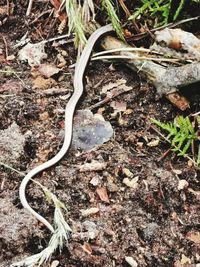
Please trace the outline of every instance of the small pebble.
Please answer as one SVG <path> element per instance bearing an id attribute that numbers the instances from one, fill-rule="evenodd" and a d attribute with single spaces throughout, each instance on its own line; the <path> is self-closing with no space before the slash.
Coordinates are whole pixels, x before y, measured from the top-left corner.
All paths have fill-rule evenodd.
<path id="1" fill-rule="evenodd" d="M 126 262 L 132 267 L 137 267 L 138 265 L 136 261 L 131 257 L 127 256 L 128 257 L 125 257 Z"/>

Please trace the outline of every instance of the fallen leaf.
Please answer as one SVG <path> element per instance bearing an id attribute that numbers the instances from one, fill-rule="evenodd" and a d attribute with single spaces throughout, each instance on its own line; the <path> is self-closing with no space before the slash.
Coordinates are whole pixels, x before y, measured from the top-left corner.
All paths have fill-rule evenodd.
<path id="1" fill-rule="evenodd" d="M 33 89 L 47 89 L 53 86 L 57 85 L 57 83 L 54 79 L 50 78 L 46 79 L 40 76 L 37 77 L 37 78 L 33 80 Z"/>
<path id="2" fill-rule="evenodd" d="M 182 174 L 182 170 L 174 169 L 172 169 L 173 173 L 177 175 L 181 175 Z"/>
<path id="3" fill-rule="evenodd" d="M 90 184 L 94 185 L 92 186 L 97 186 L 100 182 L 100 180 L 98 176 L 96 176 L 92 178 L 90 182 Z"/>
<path id="4" fill-rule="evenodd" d="M 197 244 L 200 244 L 200 232 L 195 231 L 191 231 L 186 234 L 186 238 L 193 242 Z"/>
<path id="5" fill-rule="evenodd" d="M 102 87 L 101 91 L 103 92 L 101 93 L 106 93 L 106 92 L 111 90 L 112 89 L 117 87 L 123 84 L 126 84 L 126 80 L 122 78 L 123 79 L 119 79 L 114 82 L 115 83 L 111 82 Z"/>
<path id="6" fill-rule="evenodd" d="M 181 264 L 185 265 L 186 264 L 191 264 L 191 259 L 187 257 L 183 254 L 182 253 L 181 262 L 180 260 Z"/>
<path id="7" fill-rule="evenodd" d="M 47 54 L 45 52 L 44 48 L 45 44 L 41 42 L 39 43 L 33 44 L 29 43 L 25 46 L 19 51 L 19 59 L 23 61 L 28 61 L 28 64 L 31 66 L 36 66 L 40 65 L 42 60 L 46 58 L 47 58 Z"/>
<path id="8" fill-rule="evenodd" d="M 101 200 L 107 203 L 110 203 L 109 197 L 108 196 L 106 187 L 98 187 L 96 190 L 96 192 Z"/>
<path id="9" fill-rule="evenodd" d="M 51 64 L 43 63 L 45 64 L 40 64 L 38 68 L 38 72 L 43 76 L 47 78 L 49 78 L 54 75 L 58 73 L 59 71 L 60 73 L 60 69 L 55 66 L 56 65 Z"/>
<path id="10" fill-rule="evenodd" d="M 110 104 L 110 105 L 114 110 L 114 115 L 118 114 L 117 113 L 126 111 L 127 105 L 127 103 L 123 101 L 112 101 Z"/>
<path id="11" fill-rule="evenodd" d="M 93 207 L 95 208 L 90 208 L 85 210 L 81 209 L 83 210 L 80 210 L 83 217 L 85 217 L 95 214 L 99 212 L 99 208 L 97 208 Z"/>
<path id="12" fill-rule="evenodd" d="M 15 55 L 10 55 L 8 56 L 7 56 L 6 60 L 9 61 L 11 61 L 15 59 Z"/>
<path id="13" fill-rule="evenodd" d="M 7 80 L 6 82 L 0 85 L 0 93 L 7 91 L 11 94 L 16 94 L 22 91 L 22 85 L 20 81 L 14 80 Z"/>
<path id="14" fill-rule="evenodd" d="M 184 31 L 180 29 L 173 29 L 165 28 L 164 30 L 158 31 L 155 32 L 156 40 L 158 42 L 164 42 L 168 45 L 167 46 L 176 50 L 184 49 L 185 50 L 189 52 L 191 52 L 192 49 L 197 49 L 195 50 L 200 51 L 200 41 L 196 36 L 189 32 Z"/>
<path id="15" fill-rule="evenodd" d="M 92 249 L 90 245 L 88 243 L 84 242 L 84 245 L 82 247 L 84 251 L 91 255 L 92 253 Z"/>
<path id="16" fill-rule="evenodd" d="M 49 115 L 47 111 L 44 112 L 39 114 L 39 117 L 41 121 L 45 121 L 49 119 Z"/>

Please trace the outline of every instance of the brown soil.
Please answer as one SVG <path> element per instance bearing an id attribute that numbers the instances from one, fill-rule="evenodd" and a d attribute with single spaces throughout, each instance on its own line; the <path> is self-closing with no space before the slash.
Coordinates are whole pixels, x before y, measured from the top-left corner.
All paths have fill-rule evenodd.
<path id="1" fill-rule="evenodd" d="M 161 140 L 158 146 L 151 147 L 147 144 L 159 136 L 150 128 L 150 118 L 156 118 L 162 121 L 169 121 L 182 112 L 173 107 L 166 99 L 157 96 L 154 88 L 136 74 L 120 64 L 112 66 L 108 63 L 92 62 L 87 70 L 87 83 L 84 94 L 77 109 L 85 109 L 101 100 L 100 93 L 102 86 L 121 78 L 127 80 L 127 86 L 133 86 L 133 90 L 116 98 L 116 101 L 126 102 L 129 112 L 122 112 L 112 117 L 113 109 L 109 103 L 103 105 L 102 114 L 112 125 L 115 135 L 110 141 L 91 151 L 82 153 L 73 148 L 57 166 L 38 176 L 38 181 L 49 188 L 68 207 L 68 216 L 67 220 L 74 231 L 73 235 L 69 238 L 69 244 L 61 253 L 57 252 L 50 261 L 58 260 L 61 267 L 84 266 L 90 267 L 95 266 L 131 266 L 126 262 L 125 257 L 131 257 L 137 262 L 139 267 L 170 266 L 196 266 L 200 261 L 199 243 L 187 237 L 197 233 L 200 225 L 199 202 L 200 185 L 198 178 L 200 173 L 184 159 L 176 157 L 174 153 L 168 153 L 166 157 L 161 158 L 170 146 Z M 62 80 L 59 75 L 53 76 L 58 92 L 51 95 L 45 94 L 45 90 L 33 89 L 34 79 L 29 65 L 18 60 L 18 52 L 21 48 L 14 49 L 13 45 L 27 32 L 33 42 L 41 41 L 40 32 L 45 39 L 57 35 L 56 30 L 57 26 L 53 18 L 44 26 L 45 22 L 49 19 L 48 14 L 43 16 L 36 23 L 30 24 L 41 10 L 45 10 L 47 3 L 36 3 L 29 19 L 25 18 L 26 6 L 24 1 L 16 1 L 14 10 L 0 28 L 0 61 L 1 69 L 8 72 L 1 72 L 0 87 L 0 130 L 6 130 L 12 123 L 16 123 L 25 139 L 25 143 L 18 156 L 8 162 L 18 170 L 24 172 L 47 160 L 57 153 L 62 142 L 63 113 L 58 111 L 64 108 L 67 100 L 65 98 L 66 92 L 59 92 L 63 88 L 73 91 L 72 80 L 73 72 L 69 65 L 75 63 L 75 51 L 72 43 L 64 45 L 62 49 L 67 51 L 66 59 L 67 63 L 62 70 Z M 22 176 L 1 166 L 0 179 L 1 206 L 0 229 L 1 252 L 0 261 L 0 266 L 5 267 L 22 258 L 39 252 L 47 246 L 50 236 L 49 232 L 23 209 L 19 201 L 18 190 Z M 29 204 L 51 222 L 53 214 L 53 207 L 45 201 L 40 188 L 31 183 L 27 193 Z M 183 94 L 189 98 L 192 107 L 182 115 L 187 115 L 199 111 L 200 103 L 200 95 L 196 86 L 183 89 Z M 79 172 L 77 167 L 93 160 L 106 163 L 107 167 L 103 171 Z M 57 64 L 56 56 L 58 52 L 50 43 L 46 46 L 47 57 L 46 62 Z M 130 188 L 122 182 L 127 175 L 127 168 L 132 174 L 131 179 L 138 176 L 137 188 Z M 86 231 L 86 224 L 92 224 L 97 231 L 94 239 L 75 234 Z M 98 206 L 101 212 L 87 217 L 82 217 L 81 210 Z M 105 187 L 108 193 L 109 203 L 101 200 L 96 192 L 98 187 Z M 181 190 L 177 189 L 181 179 L 188 181 L 188 186 Z M 9 55 L 15 55 L 15 59 L 8 61 L 4 58 L 7 49 Z M 92 179 L 99 182 L 96 186 L 91 184 Z M 101 111 L 97 108 L 94 113 Z M 0 1 L 2 5 L 7 4 Z"/>

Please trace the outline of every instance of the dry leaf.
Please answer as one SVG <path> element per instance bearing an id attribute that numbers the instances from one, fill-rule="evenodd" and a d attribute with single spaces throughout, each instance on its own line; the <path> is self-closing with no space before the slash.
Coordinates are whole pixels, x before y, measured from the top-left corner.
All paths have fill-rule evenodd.
<path id="1" fill-rule="evenodd" d="M 114 82 L 115 83 L 111 82 L 110 83 L 105 85 L 106 86 L 103 86 L 101 91 L 103 92 L 101 93 L 106 93 L 106 92 L 111 90 L 112 89 L 124 84 L 126 84 L 126 80 L 122 78 L 123 79 L 119 79 Z"/>
<path id="2" fill-rule="evenodd" d="M 90 184 L 94 185 L 92 186 L 97 186 L 100 182 L 100 180 L 98 176 L 96 176 L 92 178 L 90 182 Z"/>
<path id="3" fill-rule="evenodd" d="M 15 59 L 15 55 L 10 55 L 8 56 L 7 56 L 6 60 L 9 61 L 11 61 Z"/>
<path id="4" fill-rule="evenodd" d="M 97 208 L 93 207 L 95 208 L 90 208 L 85 210 L 81 209 L 83 210 L 80 210 L 83 217 L 85 217 L 95 214 L 99 212 L 99 208 Z"/>
<path id="5" fill-rule="evenodd" d="M 28 61 L 28 64 L 31 66 L 36 66 L 40 65 L 42 60 L 46 58 L 47 58 L 47 54 L 45 53 L 44 46 L 45 44 L 41 42 L 39 43 L 33 44 L 29 43 L 25 46 L 19 51 L 19 59 L 23 61 Z"/>
<path id="6" fill-rule="evenodd" d="M 122 112 L 126 111 L 127 105 L 127 103 L 123 101 L 112 101 L 110 104 L 110 105 L 114 110 L 114 112 L 115 116 L 118 112 Z"/>
<path id="7" fill-rule="evenodd" d="M 191 259 L 187 257 L 183 254 L 182 253 L 181 262 L 180 260 L 181 264 L 185 265 L 183 264 L 191 264 Z"/>
<path id="8" fill-rule="evenodd" d="M 96 189 L 96 192 L 101 200 L 107 203 L 110 203 L 109 197 L 108 196 L 106 187 L 100 187 Z"/>
<path id="9" fill-rule="evenodd" d="M 49 78 L 54 75 L 58 73 L 59 71 L 60 73 L 60 69 L 55 66 L 56 65 L 51 64 L 43 63 L 45 64 L 41 64 L 38 68 L 38 72 L 43 76 L 47 78 Z"/>
<path id="10" fill-rule="evenodd" d="M 22 91 L 22 87 L 21 82 L 17 80 L 18 81 L 14 80 L 7 80 L 6 82 L 0 85 L 0 93 L 5 92 L 3 91 L 7 91 L 11 94 L 16 94 Z"/>
<path id="11" fill-rule="evenodd" d="M 57 83 L 54 79 L 50 78 L 46 79 L 40 76 L 38 77 L 34 80 L 33 81 L 33 89 L 44 89 L 42 90 L 50 88 L 53 86 L 57 85 Z"/>
<path id="12" fill-rule="evenodd" d="M 200 244 L 200 232 L 195 231 L 191 231 L 186 234 L 186 238 L 193 242 L 197 244 Z"/>
<path id="13" fill-rule="evenodd" d="M 158 31 L 155 32 L 156 40 L 158 42 L 164 42 L 166 43 L 168 47 L 178 50 L 183 49 L 189 52 L 192 50 L 190 49 L 195 49 L 200 52 L 200 41 L 196 36 L 189 32 L 184 31 L 180 29 L 173 29 L 165 28 L 164 30 Z"/>
<path id="14" fill-rule="evenodd" d="M 91 246 L 87 243 L 85 242 L 83 246 L 82 247 L 84 251 L 91 255 L 92 254 L 92 250 Z"/>

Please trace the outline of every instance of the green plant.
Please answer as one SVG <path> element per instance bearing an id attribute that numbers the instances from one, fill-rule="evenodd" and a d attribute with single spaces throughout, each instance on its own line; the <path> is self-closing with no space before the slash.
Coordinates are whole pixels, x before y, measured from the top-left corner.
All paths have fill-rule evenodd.
<path id="1" fill-rule="evenodd" d="M 120 39 L 124 40 L 124 38 L 122 30 L 120 23 L 120 21 L 115 11 L 114 6 L 112 0 L 101 0 L 101 5 L 103 9 L 105 9 L 112 24 L 112 25 Z"/>
<path id="2" fill-rule="evenodd" d="M 175 118 L 173 122 L 165 123 L 159 121 L 155 119 L 151 119 L 152 122 L 158 126 L 163 130 L 169 134 L 166 136 L 166 140 L 171 143 L 172 149 L 173 151 L 178 152 L 178 156 L 185 156 L 188 152 L 190 148 L 192 148 L 193 143 L 197 141 L 198 148 L 198 152 L 196 162 L 197 165 L 200 165 L 200 143 L 199 145 L 200 138 L 198 135 L 198 131 L 200 127 L 200 116 L 196 116 L 196 120 L 198 127 L 197 131 L 195 128 L 188 117 L 179 116 Z"/>
<path id="3" fill-rule="evenodd" d="M 26 258 L 19 262 L 14 263 L 10 266 L 13 267 L 18 267 L 27 266 L 25 267 L 41 266 L 49 260 L 54 252 L 55 252 L 58 248 L 61 252 L 65 242 L 66 246 L 68 243 L 68 239 L 69 233 L 73 232 L 65 220 L 63 214 L 63 210 L 67 212 L 67 210 L 63 203 L 51 192 L 45 187 L 35 180 L 34 183 L 38 184 L 42 189 L 48 201 L 54 202 L 53 203 L 55 208 L 54 213 L 54 227 L 55 231 L 52 235 L 47 247 L 43 250 L 40 252 L 36 254 Z"/>
<path id="4" fill-rule="evenodd" d="M 77 2 L 77 0 L 66 0 L 65 4 L 66 6 L 66 11 L 68 18 L 68 32 L 70 33 L 74 31 L 75 33 L 75 45 L 77 46 L 80 44 L 84 46 L 87 40 L 85 36 L 85 26 L 82 20 L 81 13 L 82 6 L 81 6 L 80 2 Z"/>
<path id="5" fill-rule="evenodd" d="M 154 23 L 154 27 L 160 26 L 162 25 L 166 25 L 169 21 L 170 7 L 171 9 L 172 0 L 161 0 L 157 1 L 151 0 L 140 0 L 141 4 L 140 3 L 140 7 L 136 8 L 136 10 L 133 15 L 129 17 L 129 20 L 138 18 L 141 15 L 147 15 L 154 18 L 155 19 Z M 177 9 L 174 15 L 173 16 L 173 21 L 175 21 L 181 13 L 186 3 L 186 0 L 180 0 Z M 198 0 L 189 0 L 192 2 L 200 3 L 200 1 Z"/>
<path id="6" fill-rule="evenodd" d="M 68 32 L 70 33 L 74 32 L 75 34 L 75 43 L 76 47 L 79 47 L 81 51 L 87 41 L 86 35 L 88 27 L 88 22 L 89 24 L 92 20 L 94 23 L 95 15 L 94 0 L 84 0 L 82 5 L 80 0 L 65 0 L 65 4 L 68 21 Z M 122 27 L 121 29 L 120 21 L 115 11 L 114 5 L 112 1 L 113 0 L 101 0 L 100 3 L 100 7 L 105 10 L 108 16 L 108 17 L 112 24 L 118 36 L 122 39 L 124 39 L 123 34 Z"/>

